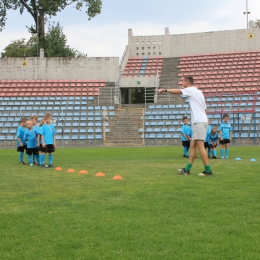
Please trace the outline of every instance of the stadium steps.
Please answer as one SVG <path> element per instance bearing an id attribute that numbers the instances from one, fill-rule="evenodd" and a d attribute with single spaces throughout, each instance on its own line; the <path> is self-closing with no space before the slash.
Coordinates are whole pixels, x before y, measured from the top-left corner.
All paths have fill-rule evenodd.
<path id="1" fill-rule="evenodd" d="M 99 93 L 99 104 L 110 106 L 114 104 L 115 85 L 115 83 L 113 82 L 106 82 L 106 87 L 102 88 L 100 88 Z"/>
<path id="2" fill-rule="evenodd" d="M 178 78 L 179 69 L 177 68 L 180 61 L 180 58 L 176 57 L 177 58 L 164 58 L 163 63 L 160 81 L 160 87 L 175 88 L 179 88 L 178 83 L 179 79 Z M 180 96 L 176 95 L 171 95 L 169 99 L 169 94 L 166 94 L 162 95 L 158 95 L 157 102 L 158 104 L 162 104 L 169 103 L 170 99 L 171 103 L 180 104 L 182 103 L 182 100 Z"/>
<path id="3" fill-rule="evenodd" d="M 107 116 L 107 121 L 109 125 L 109 132 L 106 133 L 104 143 L 105 146 L 143 146 L 143 140 L 140 136 L 139 129 L 143 127 L 144 109 L 120 109 L 118 110 L 114 110 L 114 116 Z"/>

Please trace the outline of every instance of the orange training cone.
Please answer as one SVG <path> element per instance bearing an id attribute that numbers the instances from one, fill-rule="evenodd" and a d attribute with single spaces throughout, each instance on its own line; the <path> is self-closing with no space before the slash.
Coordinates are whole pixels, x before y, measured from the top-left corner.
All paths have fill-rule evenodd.
<path id="1" fill-rule="evenodd" d="M 56 167 L 55 170 L 57 171 L 61 171 L 63 169 L 60 167 Z"/>
<path id="2" fill-rule="evenodd" d="M 115 175 L 113 178 L 113 180 L 123 180 L 123 178 L 119 175 Z"/>
<path id="3" fill-rule="evenodd" d="M 80 172 L 79 170 L 79 174 L 85 174 L 89 173 L 85 170 L 81 170 Z"/>
<path id="4" fill-rule="evenodd" d="M 99 172 L 94 176 L 101 177 L 105 176 L 105 174 L 101 172 Z"/>
<path id="5" fill-rule="evenodd" d="M 75 172 L 74 169 L 68 169 L 67 173 L 68 172 Z"/>

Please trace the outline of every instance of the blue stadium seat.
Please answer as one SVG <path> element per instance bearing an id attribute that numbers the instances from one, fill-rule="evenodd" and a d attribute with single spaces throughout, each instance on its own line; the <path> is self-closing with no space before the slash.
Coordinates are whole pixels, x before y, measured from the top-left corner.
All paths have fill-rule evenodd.
<path id="1" fill-rule="evenodd" d="M 171 104 L 170 106 L 169 104 L 169 109 L 174 109 L 175 107 L 175 105 Z"/>
<path id="2" fill-rule="evenodd" d="M 156 134 L 149 134 L 148 138 L 152 139 L 156 138 Z"/>
<path id="3" fill-rule="evenodd" d="M 168 132 L 168 128 L 163 128 L 162 127 L 161 132 Z"/>
<path id="4" fill-rule="evenodd" d="M 97 133 L 102 133 L 102 129 L 98 128 L 96 128 L 95 131 Z"/>
<path id="5" fill-rule="evenodd" d="M 95 139 L 102 139 L 102 135 L 95 135 Z"/>
<path id="6" fill-rule="evenodd" d="M 149 126 L 150 124 L 150 122 L 145 122 L 145 126 Z"/>
<path id="7" fill-rule="evenodd" d="M 156 126 L 157 124 L 157 122 L 153 122 L 155 121 L 151 122 L 150 121 L 150 126 Z"/>
<path id="8" fill-rule="evenodd" d="M 164 126 L 164 121 L 160 121 L 156 124 L 159 126 Z"/>
<path id="9" fill-rule="evenodd" d="M 88 135 L 87 138 L 89 140 L 93 140 L 94 139 L 94 135 Z"/>
<path id="10" fill-rule="evenodd" d="M 149 109 L 154 109 L 155 107 L 155 105 L 151 105 L 150 104 Z"/>
<path id="11" fill-rule="evenodd" d="M 257 138 L 258 137 L 257 133 L 250 133 L 250 138 Z"/>
<path id="12" fill-rule="evenodd" d="M 177 139 L 181 138 L 180 137 L 180 134 L 173 134 L 172 138 Z"/>
<path id="13" fill-rule="evenodd" d="M 175 132 L 176 130 L 176 128 L 169 128 L 169 132 Z"/>
<path id="14" fill-rule="evenodd" d="M 72 135 L 71 139 L 74 140 L 78 140 L 78 136 L 76 135 Z"/>
<path id="15" fill-rule="evenodd" d="M 172 121 L 167 121 L 166 120 L 165 125 L 172 125 Z"/>
<path id="16" fill-rule="evenodd" d="M 242 133 L 241 136 L 241 138 L 248 138 L 248 133 Z"/>
<path id="17" fill-rule="evenodd" d="M 86 129 L 80 129 L 80 133 L 86 133 Z"/>
<path id="18" fill-rule="evenodd" d="M 172 134 L 167 133 L 166 135 L 165 133 L 165 138 L 167 139 L 171 139 L 172 138 Z"/>
<path id="19" fill-rule="evenodd" d="M 168 109 L 169 107 L 169 105 L 163 105 L 162 108 L 164 109 Z"/>
<path id="20" fill-rule="evenodd" d="M 160 132 L 160 128 L 155 128 L 154 127 L 153 132 Z"/>
<path id="21" fill-rule="evenodd" d="M 152 132 L 154 130 L 152 128 L 148 128 L 147 127 L 146 132 Z"/>
<path id="22" fill-rule="evenodd" d="M 90 133 L 94 133 L 94 130 L 92 129 L 88 129 L 87 132 Z"/>
<path id="23" fill-rule="evenodd" d="M 163 138 L 164 138 L 164 134 L 157 134 L 156 138 L 160 139 Z"/>
<path id="24" fill-rule="evenodd" d="M 138 132 L 143 132 L 145 130 L 143 128 L 139 128 Z"/>

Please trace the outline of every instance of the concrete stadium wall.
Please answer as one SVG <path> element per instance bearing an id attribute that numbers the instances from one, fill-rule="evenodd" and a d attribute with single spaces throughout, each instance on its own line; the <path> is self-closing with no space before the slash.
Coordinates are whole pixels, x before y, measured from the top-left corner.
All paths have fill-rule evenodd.
<path id="1" fill-rule="evenodd" d="M 156 77 L 152 77 L 152 76 L 150 77 L 146 77 L 138 78 L 140 77 L 132 78 L 121 78 L 119 82 L 119 84 L 120 88 L 139 87 L 156 87 Z"/>
<path id="2" fill-rule="evenodd" d="M 183 55 L 190 55 L 214 53 L 256 50 L 260 50 L 260 28 L 253 28 L 251 20 L 249 29 L 221 31 L 185 34 L 173 35 L 169 35 L 169 29 L 165 27 L 165 35 L 149 36 L 134 36 L 130 28 L 128 32 L 128 43 L 130 56 L 156 56 L 161 55 L 165 57 L 179 57 Z"/>
<path id="3" fill-rule="evenodd" d="M 12 80 L 21 80 L 25 79 L 32 80 L 42 79 L 46 80 L 48 79 L 52 80 L 67 79 L 76 79 L 80 80 L 87 79 L 103 79 L 107 82 L 115 82 L 117 76 L 119 72 L 119 57 L 100 57 L 68 58 L 62 58 L 27 57 L 23 58 L 0 58 L 0 79 L 3 80 L 7 79 Z"/>

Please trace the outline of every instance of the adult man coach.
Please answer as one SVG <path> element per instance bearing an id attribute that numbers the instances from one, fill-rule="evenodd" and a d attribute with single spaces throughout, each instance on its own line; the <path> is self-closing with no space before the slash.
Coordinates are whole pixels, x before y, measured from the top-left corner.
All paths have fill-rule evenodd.
<path id="1" fill-rule="evenodd" d="M 196 149 L 198 149 L 202 160 L 203 161 L 205 170 L 201 173 L 199 173 L 199 176 L 210 176 L 213 174 L 211 168 L 209 164 L 208 157 L 206 151 L 204 147 L 204 140 L 205 140 L 208 123 L 208 119 L 206 113 L 206 105 L 204 97 L 201 91 L 194 87 L 194 81 L 192 77 L 184 77 L 182 89 L 158 89 L 159 94 L 167 92 L 174 94 L 182 94 L 187 97 L 189 101 L 191 114 L 192 136 L 192 140 L 190 146 L 190 152 L 189 161 L 186 166 L 186 167 L 182 169 L 178 169 L 179 172 L 184 175 L 189 175 L 193 163 L 196 156 Z"/>

